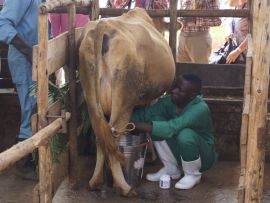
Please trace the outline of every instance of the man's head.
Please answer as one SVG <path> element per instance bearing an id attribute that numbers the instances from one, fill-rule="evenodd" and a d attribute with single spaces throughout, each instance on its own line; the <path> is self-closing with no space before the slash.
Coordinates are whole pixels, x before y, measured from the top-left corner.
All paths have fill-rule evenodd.
<path id="1" fill-rule="evenodd" d="M 172 100 L 175 104 L 179 105 L 188 103 L 189 102 L 195 98 L 196 96 L 201 94 L 201 88 L 202 84 L 201 83 L 201 79 L 197 76 L 193 74 L 184 74 L 186 75 L 181 75 L 177 77 L 175 83 L 174 87 L 171 92 Z"/>

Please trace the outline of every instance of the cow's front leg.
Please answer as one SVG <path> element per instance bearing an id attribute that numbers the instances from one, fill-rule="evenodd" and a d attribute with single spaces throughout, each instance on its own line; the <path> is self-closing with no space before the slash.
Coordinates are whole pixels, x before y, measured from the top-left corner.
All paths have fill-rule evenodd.
<path id="1" fill-rule="evenodd" d="M 89 185 L 91 190 L 100 189 L 100 186 L 103 185 L 104 181 L 103 172 L 104 162 L 105 158 L 104 153 L 100 147 L 98 143 L 99 142 L 96 142 L 96 146 L 97 150 L 96 154 L 96 164 L 95 168 L 94 173 L 90 181 L 89 180 Z"/>
<path id="2" fill-rule="evenodd" d="M 109 162 L 113 177 L 114 182 L 114 186 L 119 190 L 121 195 L 126 196 L 132 196 L 136 195 L 136 193 L 126 181 L 124 177 L 124 176 L 120 163 L 116 158 L 114 155 L 109 155 Z"/>

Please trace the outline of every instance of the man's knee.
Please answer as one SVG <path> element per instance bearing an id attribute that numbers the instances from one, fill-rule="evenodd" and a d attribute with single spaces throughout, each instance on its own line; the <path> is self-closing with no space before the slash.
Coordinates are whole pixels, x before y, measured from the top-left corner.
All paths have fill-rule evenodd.
<path id="1" fill-rule="evenodd" d="M 177 141 L 180 146 L 195 145 L 197 144 L 197 136 L 196 132 L 191 129 L 187 128 L 179 132 L 179 134 L 177 136 Z"/>

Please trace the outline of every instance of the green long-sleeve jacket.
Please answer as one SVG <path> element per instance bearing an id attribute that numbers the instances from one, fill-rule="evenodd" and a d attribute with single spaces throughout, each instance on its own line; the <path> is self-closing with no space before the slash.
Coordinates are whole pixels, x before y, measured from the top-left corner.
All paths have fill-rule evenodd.
<path id="1" fill-rule="evenodd" d="M 153 122 L 152 134 L 153 136 L 163 138 L 165 139 L 170 138 L 178 134 L 182 129 L 189 128 L 193 130 L 201 136 L 206 142 L 210 144 L 214 144 L 214 140 L 213 131 L 212 121 L 209 109 L 207 105 L 201 96 L 198 96 L 185 106 L 183 110 L 180 113 L 177 105 L 172 102 L 170 95 L 160 98 L 158 102 L 148 107 L 137 110 L 136 109 L 132 115 L 131 121 Z"/>

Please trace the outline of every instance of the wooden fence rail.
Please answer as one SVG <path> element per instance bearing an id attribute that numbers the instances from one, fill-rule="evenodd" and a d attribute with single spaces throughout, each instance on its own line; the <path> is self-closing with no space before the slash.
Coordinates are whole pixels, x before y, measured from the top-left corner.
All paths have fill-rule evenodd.
<path id="1" fill-rule="evenodd" d="M 63 6 L 66 7 L 72 4 L 74 4 L 81 7 L 88 7 L 92 5 L 93 3 L 93 1 L 89 0 L 51 0 L 47 2 L 41 4 L 40 9 L 40 14 L 45 14 L 53 10 L 54 8 Z"/>
<path id="2" fill-rule="evenodd" d="M 51 138 L 55 135 L 58 130 L 61 129 L 62 125 L 62 118 L 58 118 L 49 125 L 39 131 L 34 135 L 28 139 L 24 141 L 18 143 L 0 154 L 0 171 L 1 171 L 7 168 L 28 154 L 33 152 L 34 150 L 43 145 Z M 66 114 L 66 120 L 70 120 L 70 114 L 68 111 Z"/>
<path id="3" fill-rule="evenodd" d="M 243 10 L 221 9 L 223 10 L 186 10 L 178 9 L 177 12 L 177 17 L 192 17 L 196 16 L 201 17 L 249 17 L 249 13 L 250 13 L 249 9 Z M 129 11 L 129 9 L 122 9 L 104 8 L 100 8 L 99 10 L 99 14 L 103 16 L 108 16 L 112 17 L 115 16 L 119 16 Z M 168 9 L 166 10 L 146 10 L 148 14 L 152 17 L 170 17 L 170 10 Z M 81 14 L 89 15 L 90 13 L 89 11 L 90 7 L 77 7 L 76 9 L 76 13 Z M 51 10 L 50 13 L 67 13 L 67 8 L 65 7 L 58 7 Z"/>

